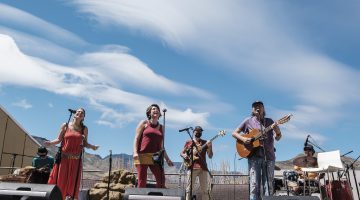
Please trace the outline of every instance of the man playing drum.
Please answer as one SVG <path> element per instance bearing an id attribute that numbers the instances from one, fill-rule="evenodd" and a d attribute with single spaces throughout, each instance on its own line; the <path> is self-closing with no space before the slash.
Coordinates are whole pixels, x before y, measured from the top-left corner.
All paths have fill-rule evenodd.
<path id="1" fill-rule="evenodd" d="M 294 168 L 299 175 L 300 179 L 298 180 L 299 184 L 299 185 L 292 188 L 296 194 L 299 194 L 303 192 L 305 179 L 306 181 L 305 190 L 307 190 L 307 188 L 312 189 L 311 192 L 317 192 L 318 190 L 318 183 L 317 176 L 318 178 L 318 173 L 312 172 L 308 172 L 306 173 L 301 170 L 304 167 L 309 168 L 318 166 L 317 159 L 314 155 L 315 151 L 312 145 L 308 144 L 304 147 L 304 152 L 305 156 L 299 157 L 295 159 L 294 158 L 293 165 L 294 163 Z"/>

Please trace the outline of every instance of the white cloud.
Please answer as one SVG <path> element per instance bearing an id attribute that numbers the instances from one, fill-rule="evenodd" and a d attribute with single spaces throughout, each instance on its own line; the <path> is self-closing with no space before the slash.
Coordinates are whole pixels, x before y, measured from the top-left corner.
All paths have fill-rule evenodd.
<path id="1" fill-rule="evenodd" d="M 11 37 L 0 34 L 0 60 L 2 64 L 0 67 L 0 83 L 7 84 L 38 88 L 59 94 L 72 96 L 88 100 L 95 108 L 102 112 L 101 119 L 99 119 L 98 124 L 106 125 L 111 127 L 115 126 L 120 127 L 124 124 L 143 117 L 143 109 L 152 103 L 160 101 L 158 99 L 141 95 L 121 89 L 122 85 L 133 84 L 131 80 L 120 81 L 121 85 L 118 80 L 130 76 L 139 82 L 138 88 L 147 87 L 150 83 L 143 80 L 138 74 L 147 75 L 154 84 L 151 88 L 171 95 L 178 94 L 170 91 L 176 90 L 180 93 L 190 92 L 190 95 L 202 94 L 201 98 L 208 98 L 213 96 L 206 92 L 196 88 L 177 83 L 158 75 L 142 62 L 134 57 L 123 53 L 110 53 L 100 52 L 89 55 L 80 56 L 78 61 L 75 61 L 78 66 L 74 68 L 69 66 L 58 65 L 36 57 L 30 57 L 22 53 L 17 47 L 16 43 Z M 177 117 L 169 119 L 171 124 L 188 123 L 207 124 L 208 113 L 195 113 L 191 109 L 181 110 L 173 108 L 173 112 L 177 113 Z M 116 58 L 121 62 L 128 62 L 132 63 L 131 67 L 125 70 L 121 69 L 123 66 L 113 66 L 105 61 L 108 56 Z M 121 105 L 121 111 L 113 109 L 116 105 Z M 89 58 L 92 62 L 84 62 L 84 57 Z M 91 58 L 94 54 L 96 58 Z M 126 68 L 130 66 L 125 64 Z"/>
<path id="2" fill-rule="evenodd" d="M 142 88 L 142 90 L 157 91 L 163 91 L 170 94 L 177 95 L 184 95 L 188 93 L 191 95 L 197 96 L 208 99 L 214 98 L 212 97 L 214 96 L 203 90 L 172 81 L 163 76 L 157 74 L 148 66 L 137 58 L 129 54 L 118 52 L 98 52 L 94 53 L 83 54 L 77 61 L 78 66 L 87 66 L 82 68 L 89 73 L 93 73 L 99 79 L 104 81 L 106 80 L 113 84 L 119 85 L 121 87 L 128 85 Z"/>
<path id="3" fill-rule="evenodd" d="M 50 40 L 59 45 L 67 44 L 69 46 L 83 46 L 89 44 L 74 34 L 62 28 L 47 22 L 33 15 L 13 7 L 0 3 L 0 23 L 8 27 L 13 29 L 22 30 L 32 35 Z"/>
<path id="4" fill-rule="evenodd" d="M 33 106 L 25 99 L 23 99 L 17 102 L 12 103 L 13 106 L 21 107 L 22 108 L 27 109 L 25 110 L 32 108 Z"/>
<path id="5" fill-rule="evenodd" d="M 227 67 L 241 77 L 253 78 L 254 83 L 260 83 L 264 89 L 284 92 L 294 105 L 292 109 L 298 118 L 296 130 L 302 137 L 306 134 L 302 130 L 310 128 L 314 123 L 322 127 L 345 117 L 341 113 L 352 112 L 351 108 L 343 111 L 344 105 L 360 101 L 360 94 L 357 89 L 360 84 L 360 74 L 358 70 L 344 64 L 329 56 L 318 49 L 309 42 L 305 42 L 300 34 L 296 34 L 297 26 L 301 26 L 296 19 L 288 17 L 286 4 L 276 4 L 252 1 L 224 1 L 220 2 L 196 1 L 171 1 L 161 0 L 148 2 L 138 1 L 125 2 L 111 1 L 104 2 L 77 0 L 73 2 L 81 12 L 90 14 L 92 18 L 105 26 L 109 24 L 116 25 L 149 34 L 165 42 L 176 49 L 202 57 L 208 62 L 215 61 L 222 68 Z M 303 34 L 308 30 L 302 30 Z M 323 139 L 319 134 L 319 139 Z"/>
<path id="6" fill-rule="evenodd" d="M 117 126 L 113 123 L 108 121 L 101 120 L 97 120 L 96 123 L 100 125 L 107 126 L 111 128 L 115 128 Z"/>
<path id="7" fill-rule="evenodd" d="M 0 34 L 9 35 L 14 39 L 19 47 L 20 47 L 21 51 L 28 55 L 34 56 L 36 57 L 40 57 L 44 59 L 48 59 L 54 62 L 67 63 L 70 61 L 75 59 L 76 53 L 71 50 L 58 45 L 51 41 L 34 35 L 30 35 L 26 33 L 21 31 L 8 28 L 0 25 Z"/>

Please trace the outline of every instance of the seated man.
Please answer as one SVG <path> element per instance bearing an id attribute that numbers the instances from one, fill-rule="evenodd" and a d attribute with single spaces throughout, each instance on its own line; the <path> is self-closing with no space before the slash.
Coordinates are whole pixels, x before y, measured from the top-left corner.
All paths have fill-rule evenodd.
<path id="1" fill-rule="evenodd" d="M 318 179 L 318 173 L 314 172 L 307 172 L 302 171 L 302 168 L 313 168 L 318 167 L 317 159 L 318 158 L 314 157 L 315 151 L 312 145 L 309 144 L 304 147 L 304 152 L 305 156 L 304 156 L 294 159 L 294 168 L 299 176 L 298 183 L 299 185 L 293 188 L 296 194 L 297 193 L 298 194 L 303 193 L 304 185 L 305 180 L 306 180 L 306 184 L 305 186 L 312 188 L 310 192 L 317 192 L 318 190 L 318 182 L 317 177 Z M 310 191 L 305 191 L 308 192 Z"/>
<path id="2" fill-rule="evenodd" d="M 47 168 L 51 171 L 53 167 L 54 163 L 54 158 L 50 156 L 46 155 L 48 154 L 48 150 L 43 146 L 42 146 L 38 148 L 37 157 L 35 157 L 32 161 L 32 166 L 38 169 L 43 168 Z"/>
<path id="3" fill-rule="evenodd" d="M 298 173 L 300 176 L 300 178 L 304 178 L 304 173 L 305 172 L 301 171 L 302 167 L 316 167 L 318 166 L 317 159 L 318 158 L 314 157 L 315 151 L 312 145 L 308 144 L 308 145 L 304 147 L 304 152 L 305 156 L 299 158 L 294 160 L 294 168 Z M 308 172 L 306 178 L 310 179 L 314 179 L 317 177 L 317 173 L 312 172 Z"/>
<path id="4" fill-rule="evenodd" d="M 54 158 L 50 156 L 47 155 L 48 151 L 45 147 L 42 146 L 38 148 L 38 152 L 36 153 L 39 155 L 32 160 L 32 165 L 35 169 L 31 174 L 26 182 L 31 183 L 35 183 L 46 184 L 48 181 L 49 176 L 54 164 Z"/>

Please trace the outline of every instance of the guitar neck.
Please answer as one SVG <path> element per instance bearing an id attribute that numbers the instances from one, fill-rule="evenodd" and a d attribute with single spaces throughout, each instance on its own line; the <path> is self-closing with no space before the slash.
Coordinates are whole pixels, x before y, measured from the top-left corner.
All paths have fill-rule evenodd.
<path id="1" fill-rule="evenodd" d="M 217 135 L 215 136 L 209 140 L 211 142 L 216 139 L 219 135 Z M 206 145 L 206 142 L 204 145 L 203 144 L 201 148 L 204 149 Z"/>
<path id="2" fill-rule="evenodd" d="M 276 124 L 276 122 L 275 122 L 269 126 L 265 128 L 261 134 L 254 139 L 256 140 L 260 138 L 260 137 L 269 131 L 273 129 L 272 126 Z"/>
<path id="3" fill-rule="evenodd" d="M 276 124 L 275 122 L 269 126 L 265 128 L 264 133 L 265 133 L 273 129 L 272 126 Z"/>

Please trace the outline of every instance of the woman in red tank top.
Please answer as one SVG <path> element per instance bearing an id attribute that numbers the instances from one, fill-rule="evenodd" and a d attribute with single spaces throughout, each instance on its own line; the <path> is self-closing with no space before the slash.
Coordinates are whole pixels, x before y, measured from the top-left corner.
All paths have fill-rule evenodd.
<path id="1" fill-rule="evenodd" d="M 152 155 L 158 151 L 164 148 L 163 144 L 164 136 L 164 132 L 163 127 L 158 121 L 161 115 L 160 108 L 157 104 L 152 104 L 147 108 L 146 112 L 147 120 L 141 120 L 136 129 L 135 137 L 133 147 L 133 157 L 138 176 L 138 187 L 146 187 L 147 177 L 147 170 L 149 167 L 155 177 L 156 181 L 156 188 L 165 188 L 165 179 L 164 170 L 159 166 L 154 164 L 152 160 Z M 173 166 L 172 162 L 164 150 L 164 156 L 166 161 L 169 166 Z"/>
<path id="2" fill-rule="evenodd" d="M 59 135 L 55 140 L 49 141 L 45 141 L 43 145 L 47 146 L 59 144 L 62 141 L 62 151 L 61 160 L 60 164 L 55 164 L 51 172 L 49 177 L 48 184 L 56 184 L 60 189 L 64 200 L 67 196 L 74 197 L 74 199 L 78 199 L 79 188 L 80 184 L 82 168 L 81 158 L 80 157 L 82 149 L 82 146 L 96 150 L 100 147 L 99 146 L 90 144 L 87 141 L 88 133 L 88 129 L 83 123 L 85 116 L 85 111 L 83 108 L 79 108 L 74 115 L 73 121 L 68 124 L 66 123 L 62 124 Z M 75 193 L 73 192 L 75 187 Z"/>

